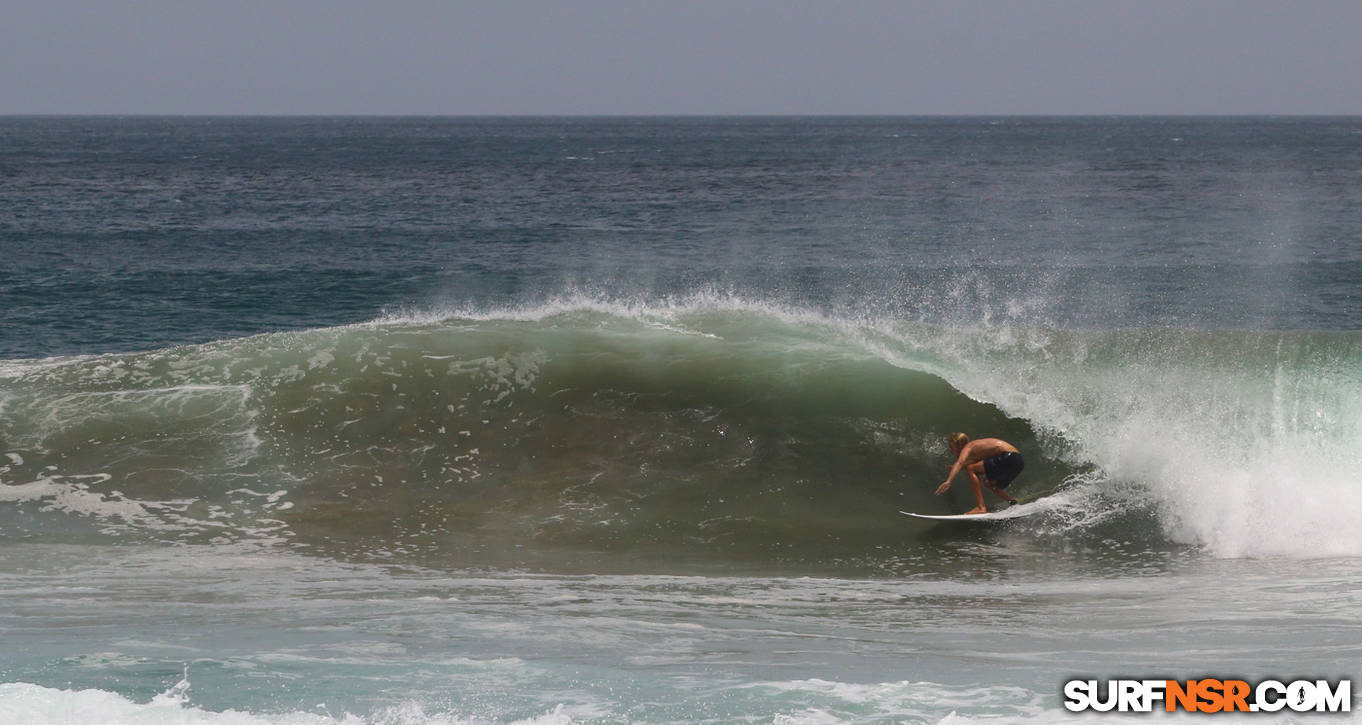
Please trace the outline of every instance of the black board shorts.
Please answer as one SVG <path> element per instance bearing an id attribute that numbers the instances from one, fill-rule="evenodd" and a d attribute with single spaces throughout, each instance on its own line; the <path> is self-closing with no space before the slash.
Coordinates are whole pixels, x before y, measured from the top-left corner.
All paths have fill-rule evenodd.
<path id="1" fill-rule="evenodd" d="M 1008 452 L 996 457 L 987 459 L 983 462 L 985 477 L 998 488 L 1002 489 L 1007 487 L 1022 471 L 1024 467 L 1024 461 L 1020 453 L 1014 452 Z"/>

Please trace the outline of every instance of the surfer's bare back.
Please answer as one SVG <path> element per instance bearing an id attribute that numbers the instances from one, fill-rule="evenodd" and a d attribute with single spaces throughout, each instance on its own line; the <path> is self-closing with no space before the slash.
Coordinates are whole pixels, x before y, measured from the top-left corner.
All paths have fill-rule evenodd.
<path id="1" fill-rule="evenodd" d="M 952 455 L 957 458 L 945 482 L 936 489 L 935 493 L 939 495 L 948 490 L 953 479 L 963 467 L 969 475 L 977 506 L 966 514 L 980 514 L 988 512 L 982 494 L 981 482 L 989 487 L 993 492 L 1015 506 L 1018 501 L 1003 491 L 1023 469 L 1024 461 L 1019 451 L 1009 443 L 997 438 L 983 438 L 971 441 L 965 433 L 955 432 L 947 438 Z"/>

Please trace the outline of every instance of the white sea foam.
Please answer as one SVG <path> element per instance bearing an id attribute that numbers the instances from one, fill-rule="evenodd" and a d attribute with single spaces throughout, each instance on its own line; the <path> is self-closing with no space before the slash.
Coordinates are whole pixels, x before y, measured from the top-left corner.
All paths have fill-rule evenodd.
<path id="1" fill-rule="evenodd" d="M 314 712 L 255 713 L 232 710 L 216 712 L 191 706 L 189 680 L 183 680 L 172 688 L 144 703 L 136 702 L 116 693 L 96 689 L 62 690 L 25 683 L 0 684 L 0 722 L 28 725 L 78 725 L 132 723 L 140 725 L 479 725 L 508 722 L 518 725 L 570 725 L 598 720 L 606 712 L 597 707 L 559 705 L 539 715 L 510 721 L 488 717 L 453 713 L 412 703 L 383 708 L 371 714 L 332 713 L 324 703 L 317 705 Z"/>
<path id="2" fill-rule="evenodd" d="M 769 722 L 775 725 L 839 725 L 890 721 L 926 725 L 1035 725 L 1054 722 L 1075 723 L 1148 722 L 1149 714 L 1070 713 L 1053 706 L 1049 696 L 1015 687 L 950 687 L 926 682 L 844 683 L 816 679 L 786 682 L 755 683 L 734 688 L 729 693 L 747 691 L 760 699 L 746 704 L 752 710 L 740 718 L 744 722 Z M 24 683 L 0 684 L 0 721 L 28 725 L 88 725 L 92 723 L 136 723 L 140 725 L 492 725 L 572 725 L 591 722 L 621 723 L 630 721 L 599 705 L 557 705 L 534 716 L 510 719 L 487 715 L 457 713 L 410 702 L 364 714 L 336 713 L 320 702 L 310 711 L 258 713 L 237 710 L 213 711 L 193 706 L 188 680 L 182 681 L 144 704 L 104 690 L 62 690 Z M 1218 720 L 1230 723 L 1277 722 L 1260 716 L 1222 714 Z M 1196 714 L 1156 714 L 1157 719 L 1193 722 L 1201 720 Z M 957 714 L 960 709 L 972 709 L 973 715 Z M 1345 716 L 1342 722 L 1359 722 L 1358 718 Z"/>

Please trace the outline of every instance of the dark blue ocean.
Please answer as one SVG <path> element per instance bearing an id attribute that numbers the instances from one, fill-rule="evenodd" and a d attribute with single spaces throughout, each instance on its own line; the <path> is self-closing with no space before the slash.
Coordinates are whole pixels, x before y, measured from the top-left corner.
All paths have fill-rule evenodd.
<path id="1" fill-rule="evenodd" d="M 0 723 L 300 723 L 1043 723 L 1067 718 L 1060 689 L 1072 677 L 1352 678 L 1362 660 L 1362 502 L 1362 118 L 214 118 L 0 117 Z M 955 430 L 1010 440 L 1027 458 L 1010 518 L 981 525 L 910 520 L 899 511 L 946 514 L 974 505 L 967 480 L 933 496 L 950 463 L 943 436 Z"/>

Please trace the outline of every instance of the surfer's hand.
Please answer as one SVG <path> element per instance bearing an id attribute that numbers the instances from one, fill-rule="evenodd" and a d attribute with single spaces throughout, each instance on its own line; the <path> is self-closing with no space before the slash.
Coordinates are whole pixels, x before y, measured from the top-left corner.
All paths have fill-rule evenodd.
<path id="1" fill-rule="evenodd" d="M 942 494 L 950 488 L 951 482 L 947 481 L 938 487 L 935 492 L 938 495 Z"/>

